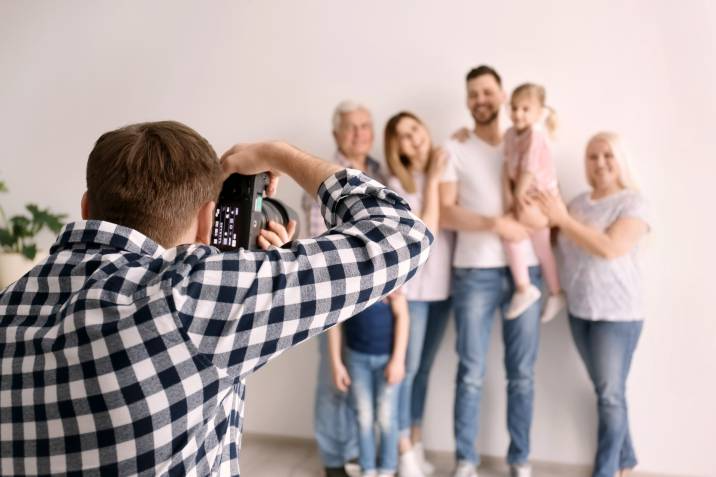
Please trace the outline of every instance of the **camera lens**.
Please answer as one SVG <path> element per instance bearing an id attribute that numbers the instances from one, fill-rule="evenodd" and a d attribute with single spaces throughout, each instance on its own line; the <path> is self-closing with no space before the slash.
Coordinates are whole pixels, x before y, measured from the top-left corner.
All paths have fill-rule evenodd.
<path id="1" fill-rule="evenodd" d="M 285 227 L 290 220 L 298 221 L 298 216 L 295 211 L 278 200 L 270 198 L 264 198 L 262 208 L 263 222 L 260 227 L 265 229 L 269 220 L 279 223 Z"/>

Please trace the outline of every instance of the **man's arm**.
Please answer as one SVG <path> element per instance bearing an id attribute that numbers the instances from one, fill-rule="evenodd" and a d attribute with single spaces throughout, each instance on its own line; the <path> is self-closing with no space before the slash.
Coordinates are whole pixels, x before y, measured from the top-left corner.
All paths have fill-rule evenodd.
<path id="1" fill-rule="evenodd" d="M 401 198 L 355 170 L 342 170 L 336 166 L 284 145 L 261 145 L 238 150 L 239 156 L 224 158 L 225 171 L 251 174 L 267 170 L 290 175 L 308 192 L 315 186 L 322 203 L 322 212 L 330 227 L 327 233 L 319 238 L 294 241 L 290 249 L 272 249 L 266 252 L 241 250 L 235 253 L 219 253 L 208 247 L 191 248 L 185 260 L 190 270 L 183 281 L 173 286 L 173 297 L 179 320 L 198 352 L 231 376 L 242 377 L 255 370 L 285 350 L 352 316 L 402 285 L 427 259 L 432 236 L 421 221 L 412 214 Z"/>
<path id="2" fill-rule="evenodd" d="M 496 233 L 502 238 L 509 241 L 518 241 L 528 238 L 528 231 L 515 220 L 508 216 L 486 216 L 478 214 L 458 204 L 457 182 L 442 182 L 440 186 L 440 198 L 441 202 L 440 215 L 440 225 L 444 228 L 457 231 L 483 231 Z"/>

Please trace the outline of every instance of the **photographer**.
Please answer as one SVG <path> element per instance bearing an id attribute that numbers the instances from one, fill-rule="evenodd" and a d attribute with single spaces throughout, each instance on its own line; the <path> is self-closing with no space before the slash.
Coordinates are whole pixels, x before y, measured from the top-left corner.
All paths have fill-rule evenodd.
<path id="1" fill-rule="evenodd" d="M 0 295 L 0 475 L 46 474 L 119 475 L 239 475 L 239 452 L 246 376 L 285 350 L 356 314 L 405 282 L 427 258 L 432 236 L 398 196 L 354 170 L 345 170 L 281 143 L 233 146 L 219 162 L 209 143 L 189 127 L 171 121 L 128 126 L 102 135 L 88 158 L 87 189 L 82 201 L 82 221 L 67 225 L 50 251 L 50 256 Z M 287 174 L 309 193 L 318 193 L 329 232 L 320 238 L 296 241 L 290 248 L 222 253 L 209 245 L 215 202 L 221 183 L 222 172 Z"/>

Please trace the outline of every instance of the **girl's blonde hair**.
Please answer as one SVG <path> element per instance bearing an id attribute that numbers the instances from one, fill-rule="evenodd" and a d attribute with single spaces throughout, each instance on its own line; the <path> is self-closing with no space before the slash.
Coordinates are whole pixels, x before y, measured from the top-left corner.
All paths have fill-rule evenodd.
<path id="1" fill-rule="evenodd" d="M 511 101 L 516 100 L 519 96 L 528 95 L 535 96 L 538 100 L 543 108 L 547 110 L 548 114 L 544 121 L 548 132 L 551 137 L 555 135 L 558 124 L 556 112 L 552 107 L 546 105 L 546 92 L 544 87 L 540 85 L 532 83 L 524 83 L 514 89 L 511 95 Z"/>
<path id="2" fill-rule="evenodd" d="M 596 141 L 603 141 L 608 144 L 612 153 L 614 159 L 617 163 L 619 167 L 619 183 L 623 188 L 636 191 L 639 189 L 638 184 L 635 178 L 630 165 L 630 156 L 627 150 L 624 146 L 623 141 L 619 135 L 613 132 L 603 131 L 592 136 L 587 143 L 585 150 L 585 161 L 587 158 L 586 156 L 589 145 Z M 587 181 L 593 188 L 594 185 L 587 174 Z"/>
<path id="3" fill-rule="evenodd" d="M 386 160 L 390 173 L 398 179 L 406 193 L 416 193 L 416 188 L 415 181 L 409 168 L 411 164 L 410 158 L 401 153 L 397 131 L 397 126 L 402 119 L 409 118 L 414 120 L 428 131 L 428 138 L 430 138 L 430 133 L 425 125 L 415 114 L 405 111 L 401 111 L 390 118 L 386 124 L 384 134 L 384 150 Z M 433 156 L 431 152 L 426 168 L 430 166 Z"/>

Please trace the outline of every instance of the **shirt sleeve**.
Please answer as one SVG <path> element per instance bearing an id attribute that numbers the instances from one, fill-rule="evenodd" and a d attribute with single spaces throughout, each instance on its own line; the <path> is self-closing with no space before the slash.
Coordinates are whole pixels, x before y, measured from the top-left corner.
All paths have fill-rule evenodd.
<path id="1" fill-rule="evenodd" d="M 447 159 L 444 171 L 440 182 L 458 182 L 457 166 L 456 161 L 458 160 L 452 143 L 451 141 L 447 141 L 444 148 L 447 154 Z"/>
<path id="2" fill-rule="evenodd" d="M 180 325 L 199 354 L 225 373 L 236 378 L 244 377 L 291 347 L 354 315 L 398 288 L 427 260 L 432 236 L 423 223 L 411 213 L 406 203 L 393 192 L 355 170 L 348 169 L 328 178 L 319 189 L 322 215 L 329 226 L 328 232 L 317 238 L 294 241 L 290 249 L 274 248 L 266 252 L 241 250 L 235 253 L 221 253 L 208 246 L 197 247 L 185 260 L 188 271 L 183 281 L 172 288 L 172 297 Z"/>
<path id="3" fill-rule="evenodd" d="M 639 219 L 646 223 L 650 230 L 651 225 L 649 209 L 647 202 L 641 194 L 635 192 L 627 195 L 618 214 L 618 219 L 627 218 Z"/>

